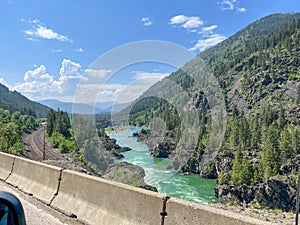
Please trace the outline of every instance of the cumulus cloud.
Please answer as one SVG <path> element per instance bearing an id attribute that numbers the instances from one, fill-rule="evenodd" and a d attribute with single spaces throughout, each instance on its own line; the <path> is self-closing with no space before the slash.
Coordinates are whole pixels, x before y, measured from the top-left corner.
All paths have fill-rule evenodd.
<path id="1" fill-rule="evenodd" d="M 178 15 L 171 18 L 169 23 L 172 25 L 179 25 L 186 29 L 192 29 L 197 28 L 203 25 L 205 23 L 199 18 L 201 17 L 193 16 Z"/>
<path id="2" fill-rule="evenodd" d="M 149 17 L 143 17 L 141 20 L 141 21 L 144 27 L 145 26 L 151 26 L 153 23 L 150 19 Z"/>
<path id="3" fill-rule="evenodd" d="M 36 19 L 29 21 L 31 27 L 32 28 L 23 32 L 28 36 L 27 39 L 30 40 L 36 40 L 36 38 L 41 38 L 50 40 L 51 39 L 52 39 L 65 42 L 72 42 L 70 43 L 74 42 L 71 40 L 66 36 L 60 34 L 54 31 L 50 28 L 48 28 L 42 23 L 37 19 Z"/>
<path id="4" fill-rule="evenodd" d="M 223 35 L 219 34 L 213 34 L 211 35 L 210 35 L 205 38 L 199 39 L 196 43 L 192 48 L 190 48 L 191 51 L 200 50 L 198 51 L 203 51 L 208 48 L 213 46 L 221 42 L 227 38 Z"/>
<path id="5" fill-rule="evenodd" d="M 40 78 L 44 75 L 46 74 L 46 67 L 43 65 L 41 65 L 34 70 L 29 70 L 25 73 L 24 77 L 24 81 L 26 82 L 29 82 Z"/>
<path id="6" fill-rule="evenodd" d="M 56 80 L 55 76 L 48 73 L 46 66 L 42 65 L 38 66 L 33 70 L 29 70 L 25 72 L 24 77 L 24 82 L 15 84 L 12 89 L 16 90 L 21 93 L 34 100 L 40 100 L 48 98 L 59 98 L 63 99 L 69 97 L 71 100 L 74 96 L 74 92 L 79 81 L 81 77 L 80 72 L 81 65 L 72 61 L 68 59 L 64 59 L 62 62 L 58 77 Z"/>
<path id="7" fill-rule="evenodd" d="M 113 101 L 116 103 L 124 103 L 131 102 L 141 95 L 142 93 L 156 82 L 168 75 L 167 73 L 140 71 L 133 71 L 128 73 L 131 78 L 125 80 L 108 79 L 111 75 L 112 71 L 108 69 L 82 69 L 81 65 L 69 59 L 65 59 L 61 61 L 61 66 L 57 74 L 48 73 L 46 65 L 40 65 L 24 73 L 24 82 L 16 84 L 10 88 L 23 94 L 29 98 L 37 101 L 45 99 L 57 99 L 63 101 L 87 103 L 98 101 L 105 102 Z M 4 79 L 0 78 L 0 82 L 5 83 Z"/>
<path id="8" fill-rule="evenodd" d="M 236 6 L 240 3 L 236 0 L 222 0 L 220 3 L 221 9 L 222 11 L 229 10 L 235 10 L 239 12 L 245 12 L 247 8 L 241 7 Z"/>
<path id="9" fill-rule="evenodd" d="M 68 77 L 75 78 L 73 77 L 78 78 L 79 76 L 79 70 L 81 67 L 82 66 L 78 63 L 73 62 L 69 59 L 64 59 L 62 62 L 60 70 L 60 80 L 63 77 Z"/>

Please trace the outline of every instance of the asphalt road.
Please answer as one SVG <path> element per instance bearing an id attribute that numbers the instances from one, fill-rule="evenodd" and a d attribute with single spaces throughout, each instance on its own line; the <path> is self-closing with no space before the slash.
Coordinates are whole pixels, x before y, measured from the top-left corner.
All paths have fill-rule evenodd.
<path id="1" fill-rule="evenodd" d="M 27 225 L 83 225 L 83 223 L 82 223 L 77 220 L 73 218 L 71 218 L 61 213 L 42 203 L 30 196 L 9 185 L 2 181 L 0 181 L 0 191 L 4 191 L 9 192 L 17 196 L 21 202 L 23 206 L 25 212 L 26 222 Z"/>

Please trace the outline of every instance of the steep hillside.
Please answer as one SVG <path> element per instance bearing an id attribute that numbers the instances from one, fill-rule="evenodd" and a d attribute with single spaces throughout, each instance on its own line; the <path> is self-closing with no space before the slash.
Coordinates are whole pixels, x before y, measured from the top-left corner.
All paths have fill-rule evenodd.
<path id="1" fill-rule="evenodd" d="M 145 140 L 154 156 L 172 158 L 172 153 L 180 151 L 184 145 L 193 150 L 188 162 L 180 168 L 182 172 L 200 173 L 202 177 L 218 178 L 218 184 L 216 188 L 216 194 L 223 203 L 232 201 L 238 204 L 256 204 L 263 207 L 278 208 L 288 211 L 295 209 L 295 191 L 296 185 L 295 174 L 298 169 L 300 154 L 299 128 L 300 110 L 300 22 L 300 13 L 293 14 L 276 14 L 265 17 L 253 23 L 218 45 L 205 51 L 198 56 L 202 59 L 217 78 L 225 98 L 227 114 L 227 121 L 224 140 L 217 156 L 208 166 L 204 167 L 200 164 L 202 156 L 209 150 L 209 139 L 211 135 L 213 119 L 213 111 L 208 98 L 209 89 L 203 88 L 199 89 L 197 81 L 190 76 L 193 72 L 190 68 L 198 69 L 199 65 L 195 65 L 193 61 L 149 89 L 133 104 L 130 110 L 130 120 L 133 125 L 148 125 L 156 117 L 162 118 L 166 124 L 165 138 L 160 142 L 147 142 L 147 134 L 140 135 L 140 139 Z M 180 131 L 189 124 L 183 122 L 177 118 L 182 114 L 173 106 L 180 105 L 180 101 L 188 102 L 187 108 L 195 107 L 198 112 L 199 126 L 199 136 L 196 143 L 187 139 L 186 143 L 178 143 L 178 137 L 182 135 Z M 166 88 L 167 82 L 173 82 L 188 95 L 183 97 L 174 95 L 177 87 L 171 88 Z M 167 105 L 161 97 L 170 92 L 172 97 L 167 99 Z"/>
<path id="2" fill-rule="evenodd" d="M 25 115 L 30 115 L 36 117 L 46 117 L 48 113 L 51 110 L 48 107 L 36 102 L 30 100 L 16 91 L 9 91 L 9 89 L 5 86 L 1 84 L 0 85 L 0 107 L 4 109 L 8 110 L 12 113 L 13 112 L 18 111 Z"/>

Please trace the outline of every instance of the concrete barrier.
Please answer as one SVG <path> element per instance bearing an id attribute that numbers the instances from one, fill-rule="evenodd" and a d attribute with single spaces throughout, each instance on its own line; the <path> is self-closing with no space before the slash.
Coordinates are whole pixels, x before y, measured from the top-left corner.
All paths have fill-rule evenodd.
<path id="1" fill-rule="evenodd" d="M 58 181 L 60 177 L 60 168 L 55 167 L 51 166 L 41 163 L 19 157 L 15 157 L 14 165 L 12 174 L 7 178 L 6 182 L 14 186 L 16 186 L 21 190 L 27 193 L 31 194 L 38 199 L 46 203 L 46 204 L 50 204 L 52 199 L 57 192 L 58 185 Z"/>
<path id="2" fill-rule="evenodd" d="M 6 181 L 5 180 L 7 179 L 11 172 L 13 167 L 14 157 L 14 156 L 4 153 L 0 152 L 0 158 L 1 156 L 0 165 L 0 180 Z"/>
<path id="3" fill-rule="evenodd" d="M 51 205 L 67 212 L 75 214 L 78 218 L 87 222 L 90 224 L 113 225 L 135 225 L 139 224 L 152 225 L 156 225 L 160 224 L 161 218 L 160 213 L 162 209 L 162 199 L 164 195 L 157 193 L 130 186 L 75 172 L 66 170 L 62 171 L 62 178 L 58 195 L 55 198 Z"/>
<path id="4" fill-rule="evenodd" d="M 165 195 L 130 186 L 67 170 L 62 171 L 58 168 L 23 158 L 8 155 L 0 152 L 0 178 L 26 192 L 29 193 L 48 204 L 70 214 L 75 214 L 78 218 L 91 224 L 108 225 L 157 225 L 161 224 L 161 212 L 165 207 L 167 215 L 164 219 L 164 225 L 261 225 L 271 225 L 272 223 L 255 219 L 227 211 L 214 208 L 208 205 L 203 205 L 182 200 L 173 197 L 168 200 L 163 208 L 163 198 Z"/>
<path id="5" fill-rule="evenodd" d="M 175 198 L 171 198 L 167 203 L 167 216 L 165 219 L 165 225 L 276 225 L 273 223 L 259 220 L 242 215 L 224 210 L 214 208 L 208 205 L 203 205 Z"/>

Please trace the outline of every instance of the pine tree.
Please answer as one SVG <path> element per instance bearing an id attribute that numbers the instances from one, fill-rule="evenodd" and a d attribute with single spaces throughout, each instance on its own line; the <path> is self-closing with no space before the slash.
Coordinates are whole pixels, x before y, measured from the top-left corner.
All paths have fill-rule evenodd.
<path id="1" fill-rule="evenodd" d="M 240 182 L 240 175 L 242 159 L 242 154 L 240 149 L 238 149 L 240 148 L 236 149 L 235 157 L 232 162 L 232 171 L 231 178 L 233 179 L 231 179 L 234 184 L 239 184 Z"/>
<path id="2" fill-rule="evenodd" d="M 296 154 L 300 154 L 300 138 L 299 140 L 300 134 L 300 130 L 299 126 L 295 126 L 293 130 L 292 128 L 292 148 L 294 153 Z"/>
<path id="3" fill-rule="evenodd" d="M 275 175 L 279 172 L 280 164 L 280 158 L 279 149 L 278 136 L 276 132 L 276 126 L 272 125 L 269 128 L 269 129 L 265 144 L 264 143 L 263 154 L 263 160 L 264 178 L 267 179 Z"/>
<path id="4" fill-rule="evenodd" d="M 283 107 L 282 106 L 281 104 L 280 107 L 278 115 L 278 126 L 280 131 L 282 131 L 285 125 L 285 111 Z"/>
<path id="5" fill-rule="evenodd" d="M 49 113 L 48 112 L 47 120 L 47 124 L 46 131 L 49 136 L 53 136 L 52 135 L 54 131 L 55 121 L 55 111 L 51 109 Z"/>
<path id="6" fill-rule="evenodd" d="M 285 127 L 281 133 L 280 139 L 280 143 L 279 148 L 280 146 L 281 159 L 283 163 L 286 162 L 287 159 L 291 158 L 294 154 L 292 143 L 292 138 L 291 134 L 289 130 L 289 126 L 285 126 Z"/>
<path id="7" fill-rule="evenodd" d="M 253 172 L 252 167 L 249 161 L 245 158 L 243 158 L 241 165 L 240 176 L 240 180 L 241 184 L 247 184 L 249 185 L 253 179 Z"/>
<path id="8" fill-rule="evenodd" d="M 257 115 L 251 120 L 250 129 L 251 135 L 251 139 L 250 144 L 252 149 L 257 149 L 261 140 L 261 132 L 258 120 L 258 116 Z"/>

